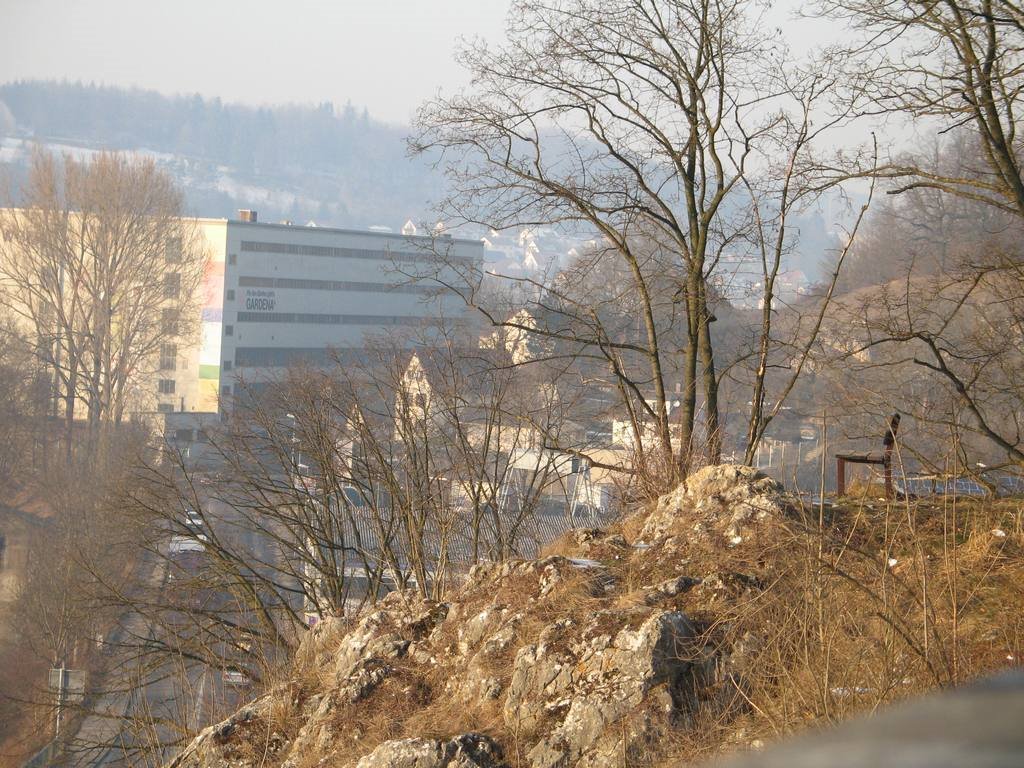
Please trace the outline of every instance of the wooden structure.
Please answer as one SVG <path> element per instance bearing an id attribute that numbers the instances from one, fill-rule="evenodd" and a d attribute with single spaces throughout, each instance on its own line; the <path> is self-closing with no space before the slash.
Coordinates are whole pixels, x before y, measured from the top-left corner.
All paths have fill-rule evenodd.
<path id="1" fill-rule="evenodd" d="M 876 452 L 858 453 L 844 453 L 836 454 L 837 466 L 837 483 L 836 492 L 838 496 L 844 496 L 846 488 L 846 464 L 862 464 L 881 465 L 883 468 L 886 499 L 894 498 L 894 492 L 892 480 L 892 457 L 897 433 L 901 418 L 898 412 L 891 417 L 888 430 L 883 440 L 883 449 L 881 453 Z"/>

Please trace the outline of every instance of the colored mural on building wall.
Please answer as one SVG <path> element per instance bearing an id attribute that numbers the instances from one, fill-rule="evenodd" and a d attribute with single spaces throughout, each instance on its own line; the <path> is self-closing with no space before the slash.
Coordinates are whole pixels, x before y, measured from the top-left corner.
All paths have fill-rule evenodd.
<path id="1" fill-rule="evenodd" d="M 223 315 L 224 271 L 225 267 L 223 253 L 216 253 L 206 266 L 203 282 L 203 294 L 201 340 L 199 355 L 199 411 L 214 412 L 218 410 L 221 339 Z"/>

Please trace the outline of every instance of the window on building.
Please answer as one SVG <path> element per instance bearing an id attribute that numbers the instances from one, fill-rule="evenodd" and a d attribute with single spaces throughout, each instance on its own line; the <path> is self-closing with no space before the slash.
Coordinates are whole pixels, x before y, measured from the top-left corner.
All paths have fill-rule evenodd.
<path id="1" fill-rule="evenodd" d="M 158 390 L 160 394 L 175 394 L 175 379 L 160 379 L 158 383 Z"/>
<path id="2" fill-rule="evenodd" d="M 224 326 L 224 336 L 233 336 L 233 325 L 228 324 Z"/>
<path id="3" fill-rule="evenodd" d="M 226 299 L 232 302 L 235 298 L 235 291 L 232 289 L 228 289 L 226 292 Z"/>
<path id="4" fill-rule="evenodd" d="M 164 334 L 170 336 L 175 336 L 178 332 L 178 313 L 176 309 L 172 308 L 164 308 L 162 311 L 162 326 Z"/>
<path id="5" fill-rule="evenodd" d="M 223 386 L 221 391 L 223 396 L 230 396 L 231 394 L 231 387 L 230 385 L 227 385 Z"/>
<path id="6" fill-rule="evenodd" d="M 224 360 L 223 363 L 223 370 L 227 371 L 231 371 L 232 369 L 232 361 L 230 360 Z"/>
<path id="7" fill-rule="evenodd" d="M 181 238 L 177 237 L 169 238 L 165 246 L 165 259 L 167 263 L 177 263 L 181 262 L 182 246 Z"/>
<path id="8" fill-rule="evenodd" d="M 176 370 L 176 360 L 177 348 L 175 344 L 162 344 L 160 350 L 160 370 Z"/>
<path id="9" fill-rule="evenodd" d="M 290 286 L 280 285 L 278 279 L 267 277 L 258 277 L 241 275 L 238 279 L 238 283 L 240 287 L 260 287 L 264 288 L 285 287 Z"/>
<path id="10" fill-rule="evenodd" d="M 231 265 L 235 265 L 237 262 L 237 255 L 233 253 L 228 255 L 228 264 Z"/>
<path id="11" fill-rule="evenodd" d="M 179 273 L 167 273 L 164 277 L 164 297 L 168 299 L 177 299 L 180 292 L 181 277 Z"/>
<path id="12" fill-rule="evenodd" d="M 193 438 L 193 429 L 182 429 L 175 430 L 175 442 L 191 442 Z"/>
<path id="13" fill-rule="evenodd" d="M 173 404 L 167 403 L 160 403 L 157 407 L 157 411 L 161 413 L 173 413 Z"/>

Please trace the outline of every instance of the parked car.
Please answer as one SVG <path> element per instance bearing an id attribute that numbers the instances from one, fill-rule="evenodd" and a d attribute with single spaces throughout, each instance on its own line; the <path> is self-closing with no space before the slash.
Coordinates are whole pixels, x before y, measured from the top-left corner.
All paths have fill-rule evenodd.
<path id="1" fill-rule="evenodd" d="M 173 535 L 168 544 L 168 555 L 171 562 L 168 578 L 172 580 L 179 578 L 188 578 L 198 570 L 201 565 L 205 548 L 206 536 L 200 533 L 197 537 Z"/>
<path id="2" fill-rule="evenodd" d="M 225 685 L 236 687 L 249 687 L 251 684 L 251 680 L 247 674 L 241 669 L 235 666 L 230 666 L 224 669 L 223 676 L 223 681 Z"/>
<path id="3" fill-rule="evenodd" d="M 201 553 L 205 551 L 204 543 L 207 539 L 203 533 L 195 537 L 181 536 L 173 536 L 169 542 L 168 551 L 169 555 L 173 558 L 180 555 L 185 557 L 189 553 Z"/>
<path id="4" fill-rule="evenodd" d="M 191 507 L 186 506 L 185 511 L 185 527 L 189 530 L 195 533 L 199 533 L 204 530 L 205 524 L 202 515 Z"/>

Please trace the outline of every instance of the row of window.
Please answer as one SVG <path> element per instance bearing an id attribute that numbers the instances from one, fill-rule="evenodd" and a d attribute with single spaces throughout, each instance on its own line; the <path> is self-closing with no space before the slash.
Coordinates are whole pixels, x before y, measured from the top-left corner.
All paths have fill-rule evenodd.
<path id="1" fill-rule="evenodd" d="M 436 322 L 436 320 L 419 316 L 399 316 L 348 314 L 298 313 L 240 312 L 237 315 L 237 322 L 242 323 L 254 322 L 263 323 L 350 325 L 399 326 L 409 326 L 426 325 Z"/>
<path id="2" fill-rule="evenodd" d="M 309 348 L 244 347 L 243 347 L 238 347 L 235 351 L 234 367 L 285 367 L 302 362 L 317 365 L 323 364 L 336 360 L 357 360 L 363 351 L 355 349 L 326 349 L 321 347 Z"/>
<path id="3" fill-rule="evenodd" d="M 389 261 L 409 263 L 428 262 L 435 262 L 439 259 L 435 254 L 427 252 L 412 253 L 383 250 L 308 245 L 291 243 L 277 243 L 250 241 L 242 241 L 241 248 L 242 252 L 284 254 Z M 466 257 L 449 258 L 449 260 L 471 263 L 474 259 Z"/>
<path id="4" fill-rule="evenodd" d="M 354 281 L 337 281 L 306 279 L 243 276 L 239 276 L 238 281 L 239 287 L 250 287 L 292 289 L 338 291 L 373 292 L 430 295 L 438 295 L 445 290 L 432 286 L 410 285 Z"/>

